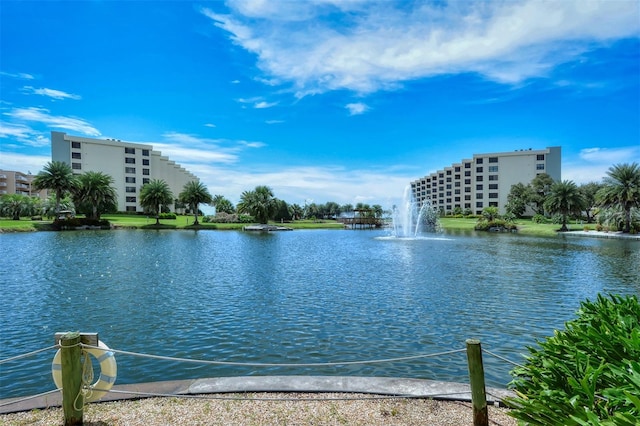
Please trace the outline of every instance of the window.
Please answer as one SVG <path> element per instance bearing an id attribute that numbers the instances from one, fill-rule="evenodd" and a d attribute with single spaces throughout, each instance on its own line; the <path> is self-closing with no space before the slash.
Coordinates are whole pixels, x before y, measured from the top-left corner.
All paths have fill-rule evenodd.
<path id="1" fill-rule="evenodd" d="M 471 171 L 465 171 L 465 177 L 471 176 Z"/>
<path id="2" fill-rule="evenodd" d="M 498 172 L 498 166 L 489 166 L 488 171 L 491 172 Z"/>
<path id="3" fill-rule="evenodd" d="M 125 173 L 134 174 L 136 173 L 136 168 L 132 167 L 125 167 Z"/>
<path id="4" fill-rule="evenodd" d="M 79 152 L 72 152 L 72 158 L 75 159 L 81 159 L 81 153 Z"/>
<path id="5" fill-rule="evenodd" d="M 460 197 L 456 197 L 454 198 L 455 202 L 460 202 Z"/>
<path id="6" fill-rule="evenodd" d="M 136 212 L 136 206 L 126 206 L 126 211 L 131 212 Z"/>
<path id="7" fill-rule="evenodd" d="M 146 175 L 148 175 L 146 176 L 150 175 L 149 169 L 147 169 L 143 168 L 143 173 L 141 174 Z"/>
<path id="8" fill-rule="evenodd" d="M 145 156 L 149 156 L 149 150 L 145 149 L 142 150 L 142 155 Z"/>
<path id="9" fill-rule="evenodd" d="M 470 185 L 471 183 L 471 179 L 465 179 L 464 183 L 466 184 L 464 185 Z"/>
<path id="10" fill-rule="evenodd" d="M 471 192 L 471 188 L 469 187 L 465 187 L 465 193 L 469 193 Z"/>
<path id="11" fill-rule="evenodd" d="M 469 201 L 471 200 L 471 196 L 469 195 L 465 195 L 464 199 L 466 200 L 464 201 Z M 468 206 L 466 207 L 471 207 L 469 206 Z"/>
<path id="12" fill-rule="evenodd" d="M 483 176 L 476 176 L 476 181 L 478 182 L 483 181 Z"/>
<path id="13" fill-rule="evenodd" d="M 498 207 L 498 203 L 496 202 L 489 202 L 489 206 L 492 207 Z"/>
<path id="14" fill-rule="evenodd" d="M 81 148 L 81 143 L 79 142 L 73 142 L 71 143 L 72 147 L 72 148 L 79 149 Z"/>
<path id="15" fill-rule="evenodd" d="M 498 188 L 498 184 L 489 184 L 489 189 L 492 190 L 497 190 Z"/>
<path id="16" fill-rule="evenodd" d="M 476 173 L 482 173 L 483 171 L 483 167 L 477 167 L 476 169 Z"/>
<path id="17" fill-rule="evenodd" d="M 483 203 L 481 202 L 476 202 L 476 206 L 477 208 L 481 208 L 483 207 Z"/>
<path id="18" fill-rule="evenodd" d="M 75 170 L 81 170 L 81 163 L 77 163 L 75 162 L 73 163 L 72 164 L 72 169 Z"/>
<path id="19" fill-rule="evenodd" d="M 544 170 L 544 163 L 540 163 L 542 164 L 537 164 L 536 166 L 536 170 Z"/>
<path id="20" fill-rule="evenodd" d="M 447 198 L 446 201 L 447 203 L 451 203 L 451 198 Z"/>
<path id="21" fill-rule="evenodd" d="M 443 185 L 444 183 L 444 179 L 440 179 L 439 182 L 440 185 Z"/>
<path id="22" fill-rule="evenodd" d="M 492 199 L 498 198 L 498 193 L 489 193 L 489 198 Z"/>
<path id="23" fill-rule="evenodd" d="M 451 184 L 447 184 L 446 187 L 446 189 L 451 189 L 452 187 L 452 185 Z"/>
<path id="24" fill-rule="evenodd" d="M 488 181 L 497 181 L 498 179 L 498 175 L 489 175 L 488 179 L 490 180 Z"/>
<path id="25" fill-rule="evenodd" d="M 446 173 L 447 176 L 451 176 L 452 172 L 451 170 L 447 170 Z"/>
<path id="26" fill-rule="evenodd" d="M 147 184 L 151 181 L 150 180 L 149 178 L 143 178 L 143 184 Z"/>
<path id="27" fill-rule="evenodd" d="M 129 186 L 125 188 L 125 192 L 130 193 L 135 193 L 136 191 L 136 187 L 131 187 Z"/>
<path id="28" fill-rule="evenodd" d="M 483 158 L 476 158 L 476 164 L 483 164 Z"/>
<path id="29" fill-rule="evenodd" d="M 483 199 L 483 193 L 476 193 L 476 199 Z"/>
<path id="30" fill-rule="evenodd" d="M 135 154 L 135 148 L 127 147 L 125 147 L 125 154 Z"/>
<path id="31" fill-rule="evenodd" d="M 488 161 L 490 162 L 488 163 L 497 163 L 498 161 L 498 157 L 489 157 Z"/>
<path id="32" fill-rule="evenodd" d="M 135 164 L 135 158 L 130 157 L 126 157 L 125 159 L 125 163 L 130 164 Z"/>
<path id="33" fill-rule="evenodd" d="M 458 172 L 456 173 L 460 172 L 460 169 L 462 169 L 458 166 L 456 167 L 455 168 L 455 172 Z"/>
<path id="34" fill-rule="evenodd" d="M 126 183 L 134 183 L 135 185 L 136 181 L 136 178 L 134 177 L 126 177 L 125 180 Z"/>
<path id="35" fill-rule="evenodd" d="M 126 202 L 131 202 L 135 203 L 136 201 L 136 197 L 134 196 L 127 196 L 126 198 Z"/>
<path id="36" fill-rule="evenodd" d="M 538 154 L 536 158 L 539 161 L 544 161 L 545 159 L 545 155 L 543 154 Z"/>
<path id="37" fill-rule="evenodd" d="M 149 159 L 143 159 L 142 162 L 143 160 L 143 165 L 147 165 L 148 167 L 149 163 Z"/>
<path id="38" fill-rule="evenodd" d="M 447 191 L 446 194 L 447 197 L 450 197 L 452 195 L 451 191 Z"/>
<path id="39" fill-rule="evenodd" d="M 479 191 L 483 190 L 483 185 L 481 184 L 477 184 L 476 186 L 476 190 L 480 190 Z"/>
<path id="40" fill-rule="evenodd" d="M 460 190 L 461 189 L 457 189 L 453 192 L 457 195 L 459 195 L 461 193 Z"/>
<path id="41" fill-rule="evenodd" d="M 464 166 L 466 169 L 469 168 L 471 168 L 471 163 L 465 163 Z"/>
<path id="42" fill-rule="evenodd" d="M 454 185 L 456 187 L 460 187 L 460 185 L 461 187 L 460 182 L 455 182 Z"/>
<path id="43" fill-rule="evenodd" d="M 461 177 L 461 175 L 460 174 L 456 174 L 454 177 L 455 180 L 459 180 Z"/>
<path id="44" fill-rule="evenodd" d="M 447 177 L 446 180 L 448 182 L 452 182 L 452 178 L 451 177 Z"/>

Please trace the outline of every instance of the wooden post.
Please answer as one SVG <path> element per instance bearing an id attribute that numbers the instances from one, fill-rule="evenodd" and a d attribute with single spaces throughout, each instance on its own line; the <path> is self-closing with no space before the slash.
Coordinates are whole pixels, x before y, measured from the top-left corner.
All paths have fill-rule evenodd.
<path id="1" fill-rule="evenodd" d="M 82 394 L 82 366 L 81 359 L 82 349 L 80 345 L 81 341 L 81 336 L 79 332 L 68 332 L 60 339 L 61 355 L 62 392 L 64 419 L 64 425 L 67 426 L 83 425 L 83 412 L 84 398 Z"/>
<path id="2" fill-rule="evenodd" d="M 481 344 L 479 340 L 469 338 L 466 342 L 468 364 L 473 410 L 473 426 L 488 426 L 488 413 L 482 356 Z"/>

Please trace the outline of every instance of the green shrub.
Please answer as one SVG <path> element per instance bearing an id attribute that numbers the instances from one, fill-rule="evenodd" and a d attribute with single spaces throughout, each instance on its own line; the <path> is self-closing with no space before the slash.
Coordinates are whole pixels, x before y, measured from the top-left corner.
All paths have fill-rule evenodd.
<path id="1" fill-rule="evenodd" d="M 530 425 L 637 425 L 640 418 L 640 305 L 636 296 L 611 296 L 607 298 L 599 294 L 595 302 L 583 301 L 575 319 L 566 323 L 565 331 L 556 331 L 553 336 L 538 342 L 539 348 L 528 347 L 530 354 L 524 366 L 515 368 L 511 373 L 514 378 L 511 384 L 518 396 L 506 400 L 511 409 L 510 415 Z"/>
<path id="2" fill-rule="evenodd" d="M 159 219 L 170 220 L 175 220 L 177 217 L 175 213 L 162 213 L 160 214 L 159 215 Z"/>
<path id="3" fill-rule="evenodd" d="M 544 215 L 540 214 L 535 214 L 531 219 L 533 223 L 543 224 L 550 223 L 550 220 L 545 217 Z"/>
<path id="4" fill-rule="evenodd" d="M 480 220 L 474 227 L 475 230 L 482 231 L 494 231 L 498 232 L 515 231 L 517 230 L 517 226 L 512 222 L 507 221 L 503 219 L 495 219 L 491 221 Z"/>

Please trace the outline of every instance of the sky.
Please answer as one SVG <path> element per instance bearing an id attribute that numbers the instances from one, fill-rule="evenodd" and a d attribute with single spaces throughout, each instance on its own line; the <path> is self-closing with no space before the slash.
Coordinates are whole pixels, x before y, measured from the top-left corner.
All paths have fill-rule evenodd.
<path id="1" fill-rule="evenodd" d="M 402 198 L 405 187 L 412 181 L 476 154 L 562 146 L 562 178 L 579 184 L 601 180 L 613 164 L 640 162 L 640 2 L 635 0 L 477 1 L 254 0 L 202 1 L 0 1 L 0 169 L 37 173 L 51 160 L 50 131 L 64 131 L 71 135 L 148 143 L 199 177 L 213 195 L 222 195 L 237 204 L 242 193 L 263 184 L 271 187 L 276 197 L 291 203 L 379 204 L 388 209 Z"/>

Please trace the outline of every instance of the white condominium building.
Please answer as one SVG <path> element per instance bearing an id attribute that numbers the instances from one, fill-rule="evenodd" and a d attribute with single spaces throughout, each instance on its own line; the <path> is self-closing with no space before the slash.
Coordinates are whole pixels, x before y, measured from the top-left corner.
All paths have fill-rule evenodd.
<path id="1" fill-rule="evenodd" d="M 447 214 L 453 214 L 457 207 L 463 211 L 470 210 L 475 214 L 481 214 L 484 207 L 499 207 L 500 214 L 504 214 L 508 196 L 512 185 L 519 183 L 528 184 L 539 174 L 546 173 L 555 181 L 561 180 L 561 147 L 548 147 L 540 150 L 518 150 L 511 152 L 476 154 L 470 159 L 466 159 L 412 182 L 411 187 L 413 198 L 420 206 L 428 199 L 434 207 Z"/>
<path id="2" fill-rule="evenodd" d="M 110 139 L 97 139 L 74 136 L 61 132 L 51 131 L 52 160 L 65 162 L 70 165 L 75 174 L 81 174 L 89 171 L 102 172 L 109 175 L 114 179 L 114 187 L 117 193 L 118 211 L 142 212 L 143 208 L 139 204 L 141 186 L 153 179 L 165 180 L 176 199 L 186 183 L 199 180 L 196 176 L 157 151 L 153 151 L 153 146 L 145 144 L 126 142 Z M 171 211 L 175 211 L 174 205 Z"/>

